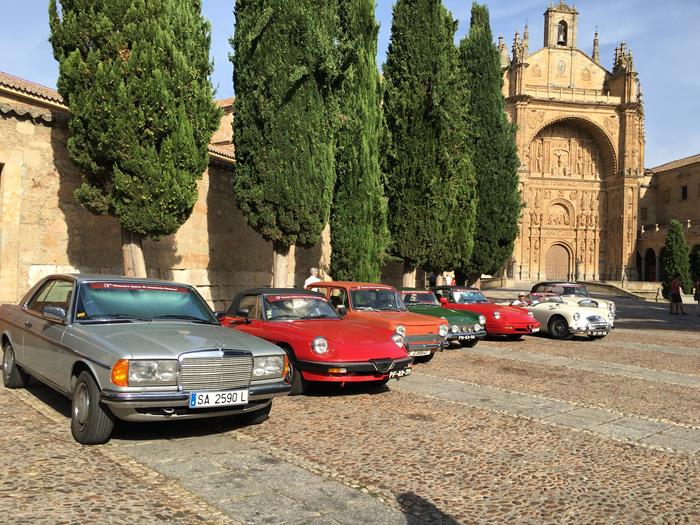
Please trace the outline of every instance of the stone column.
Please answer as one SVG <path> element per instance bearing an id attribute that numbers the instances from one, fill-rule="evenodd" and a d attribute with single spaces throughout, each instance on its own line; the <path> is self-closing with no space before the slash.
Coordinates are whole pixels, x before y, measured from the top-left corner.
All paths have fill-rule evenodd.
<path id="1" fill-rule="evenodd" d="M 655 281 L 658 282 L 660 281 L 660 251 L 659 249 L 656 253 L 655 257 L 656 263 L 655 274 Z"/>

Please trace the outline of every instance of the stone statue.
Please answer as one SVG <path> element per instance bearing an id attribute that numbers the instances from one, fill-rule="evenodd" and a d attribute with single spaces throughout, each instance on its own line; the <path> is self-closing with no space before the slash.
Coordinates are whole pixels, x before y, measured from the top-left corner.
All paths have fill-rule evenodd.
<path id="1" fill-rule="evenodd" d="M 582 179 L 584 175 L 584 171 L 583 166 L 584 166 L 583 157 L 581 149 L 579 149 L 577 159 L 577 175 L 581 176 Z"/>
<path id="2" fill-rule="evenodd" d="M 542 152 L 542 143 L 538 141 L 536 144 L 536 171 L 540 173 L 542 172 L 542 159 L 543 161 Z"/>

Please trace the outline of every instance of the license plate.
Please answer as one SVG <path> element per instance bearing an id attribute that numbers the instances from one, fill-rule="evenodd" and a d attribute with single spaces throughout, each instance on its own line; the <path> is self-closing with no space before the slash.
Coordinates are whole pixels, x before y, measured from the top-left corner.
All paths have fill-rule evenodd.
<path id="1" fill-rule="evenodd" d="M 413 357 L 430 355 L 430 350 L 412 350 L 408 352 L 408 355 Z"/>
<path id="2" fill-rule="evenodd" d="M 194 392 L 190 393 L 189 404 L 189 408 L 195 408 L 221 406 L 240 405 L 248 404 L 248 389 L 235 390 L 216 392 Z"/>
<path id="3" fill-rule="evenodd" d="M 597 336 L 602 336 L 607 335 L 607 332 L 605 331 L 593 331 L 592 335 Z"/>
<path id="4" fill-rule="evenodd" d="M 410 367 L 399 370 L 393 370 L 389 372 L 389 378 L 399 378 L 408 376 L 412 373 L 412 369 Z"/>
<path id="5" fill-rule="evenodd" d="M 467 341 L 475 339 L 475 335 L 465 335 L 463 336 L 458 336 L 458 340 L 461 341 Z"/>
<path id="6" fill-rule="evenodd" d="M 541 329 L 539 328 L 533 328 L 531 332 L 531 333 L 535 333 L 539 331 Z"/>

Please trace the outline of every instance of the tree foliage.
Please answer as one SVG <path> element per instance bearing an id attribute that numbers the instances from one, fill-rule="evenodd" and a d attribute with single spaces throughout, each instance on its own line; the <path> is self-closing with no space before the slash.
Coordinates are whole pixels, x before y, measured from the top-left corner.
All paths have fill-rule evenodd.
<path id="1" fill-rule="evenodd" d="M 75 193 L 77 200 L 92 213 L 116 216 L 124 231 L 155 238 L 174 233 L 189 216 L 197 198 L 197 182 L 207 167 L 207 148 L 210 137 L 219 124 L 220 112 L 213 101 L 213 91 L 209 78 L 213 67 L 208 56 L 210 41 L 210 24 L 201 17 L 201 0 L 60 0 L 60 9 L 55 0 L 51 0 L 49 7 L 52 47 L 59 64 L 58 90 L 70 109 L 68 149 L 71 159 L 84 171 L 84 181 Z"/>
<path id="2" fill-rule="evenodd" d="M 521 210 L 521 200 L 518 187 L 519 180 L 517 171 L 519 164 L 515 139 L 515 125 L 509 122 L 504 111 L 503 80 L 498 50 L 493 41 L 490 25 L 488 7 L 474 3 L 472 7 L 470 32 L 460 43 L 461 64 L 469 84 L 469 103 L 473 116 L 470 143 L 476 175 L 478 199 L 474 240 L 474 249 L 468 265 L 461 269 L 472 281 L 478 279 L 482 273 L 493 274 L 502 267 L 511 256 L 518 231 L 518 222 Z"/>
<path id="3" fill-rule="evenodd" d="M 693 279 L 696 280 L 700 277 L 700 245 L 694 245 L 690 252 L 690 274 Z"/>
<path id="4" fill-rule="evenodd" d="M 383 190 L 379 152 L 383 124 L 381 102 L 381 87 L 376 61 L 378 27 L 374 15 L 374 0 L 339 0 L 339 38 L 340 58 L 343 71 L 337 93 L 336 134 L 336 183 L 330 218 L 332 251 L 330 273 L 335 279 L 376 282 L 380 279 L 381 267 L 388 242 L 386 206 Z"/>
<path id="5" fill-rule="evenodd" d="M 390 230 L 393 242 L 393 252 L 411 266 L 422 266 L 429 270 L 440 271 L 465 265 L 471 256 L 475 206 L 475 187 L 472 162 L 467 145 L 469 124 L 467 84 L 458 71 L 458 54 L 453 42 L 457 25 L 439 0 L 398 0 L 394 7 L 390 46 L 384 71 L 386 84 L 384 101 L 385 113 L 391 139 L 385 159 Z"/>
<path id="6" fill-rule="evenodd" d="M 277 246 L 312 245 L 318 241 L 328 219 L 335 180 L 334 159 L 332 90 L 331 85 L 337 74 L 337 53 L 334 40 L 337 27 L 337 13 L 334 1 L 320 2 L 316 0 L 235 0 L 235 32 L 231 42 L 233 47 L 234 85 L 235 92 L 233 134 L 236 156 L 235 195 L 246 222 L 265 239 L 274 242 Z"/>
<path id="7" fill-rule="evenodd" d="M 690 276 L 689 247 L 684 235 L 681 224 L 673 218 L 670 222 L 664 247 L 661 253 L 661 268 L 662 290 L 664 297 L 669 297 L 670 282 L 675 275 L 679 275 L 682 289 L 685 293 L 689 293 L 692 289 L 692 282 Z"/>

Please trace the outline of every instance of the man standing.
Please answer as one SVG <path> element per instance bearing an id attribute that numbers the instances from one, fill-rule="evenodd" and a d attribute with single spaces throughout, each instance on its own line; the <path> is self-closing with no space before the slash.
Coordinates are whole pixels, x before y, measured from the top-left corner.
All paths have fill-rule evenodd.
<path id="1" fill-rule="evenodd" d="M 306 288 L 311 284 L 321 281 L 321 280 L 318 276 L 319 272 L 318 268 L 312 267 L 310 269 L 310 276 L 305 280 L 304 284 L 304 288 Z"/>
<path id="2" fill-rule="evenodd" d="M 684 315 L 688 315 L 684 310 L 682 301 L 680 280 L 680 276 L 676 274 L 670 283 L 670 314 L 675 315 L 681 313 Z"/>

